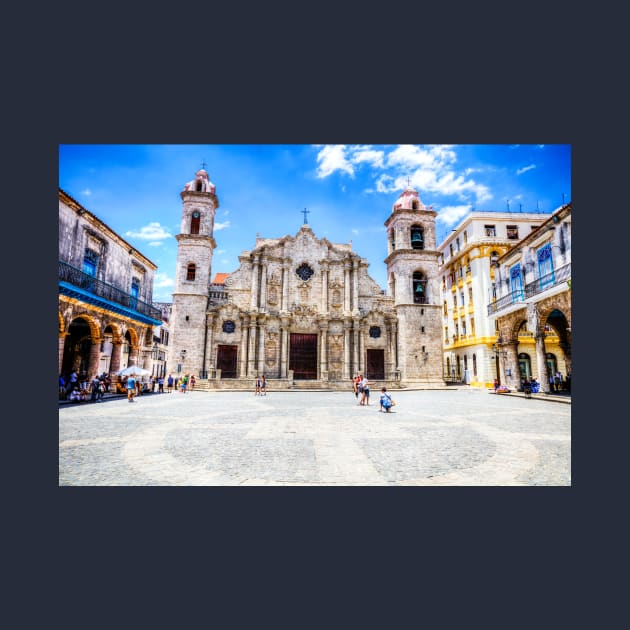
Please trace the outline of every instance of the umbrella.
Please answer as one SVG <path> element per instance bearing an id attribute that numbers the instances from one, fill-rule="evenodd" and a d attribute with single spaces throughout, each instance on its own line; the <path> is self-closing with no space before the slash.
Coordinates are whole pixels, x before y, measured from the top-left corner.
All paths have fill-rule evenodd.
<path id="1" fill-rule="evenodd" d="M 142 376 L 146 376 L 151 374 L 151 372 L 138 366 L 133 365 L 117 372 L 116 374 L 120 376 L 128 376 L 133 375 Z"/>

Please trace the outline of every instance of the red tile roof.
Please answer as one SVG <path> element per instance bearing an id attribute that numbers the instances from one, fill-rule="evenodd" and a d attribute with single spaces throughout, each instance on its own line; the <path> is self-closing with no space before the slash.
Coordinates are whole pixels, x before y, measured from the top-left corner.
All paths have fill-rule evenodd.
<path id="1" fill-rule="evenodd" d="M 214 283 L 212 284 L 224 284 L 226 279 L 230 274 L 228 273 L 216 273 L 214 278 L 212 282 Z"/>

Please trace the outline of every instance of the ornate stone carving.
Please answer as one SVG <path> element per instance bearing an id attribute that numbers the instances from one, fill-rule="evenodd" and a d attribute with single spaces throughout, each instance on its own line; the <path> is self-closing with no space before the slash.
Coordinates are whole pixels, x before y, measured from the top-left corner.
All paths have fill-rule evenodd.
<path id="1" fill-rule="evenodd" d="M 308 305 L 299 304 L 291 306 L 291 312 L 293 316 L 293 324 L 296 329 L 310 329 L 316 326 L 316 319 L 318 312 L 317 307 Z"/>

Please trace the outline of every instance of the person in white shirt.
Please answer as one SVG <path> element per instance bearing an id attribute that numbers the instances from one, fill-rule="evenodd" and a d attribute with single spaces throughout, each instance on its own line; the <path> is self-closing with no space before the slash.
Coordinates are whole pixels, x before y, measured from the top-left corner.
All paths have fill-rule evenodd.
<path id="1" fill-rule="evenodd" d="M 363 377 L 360 385 L 362 393 L 361 398 L 359 404 L 362 405 L 369 405 L 369 399 L 370 393 L 369 386 L 369 382 L 367 378 Z"/>

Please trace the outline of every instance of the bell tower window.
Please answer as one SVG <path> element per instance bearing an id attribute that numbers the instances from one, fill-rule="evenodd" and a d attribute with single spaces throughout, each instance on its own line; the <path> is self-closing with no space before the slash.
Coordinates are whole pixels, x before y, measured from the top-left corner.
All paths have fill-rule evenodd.
<path id="1" fill-rule="evenodd" d="M 427 282 L 423 274 L 419 272 L 414 272 L 413 275 L 412 288 L 413 286 L 413 299 L 414 303 L 419 304 L 427 304 L 426 289 L 426 284 Z"/>
<path id="2" fill-rule="evenodd" d="M 199 234 L 200 224 L 200 215 L 199 211 L 193 211 L 190 226 L 190 234 Z"/>
<path id="3" fill-rule="evenodd" d="M 424 232 L 422 227 L 415 225 L 411 227 L 411 245 L 412 249 L 417 249 L 421 250 L 424 249 Z"/>
<path id="4" fill-rule="evenodd" d="M 196 266 L 194 263 L 190 263 L 187 267 L 187 273 L 186 280 L 190 281 L 194 281 L 196 276 Z"/>

